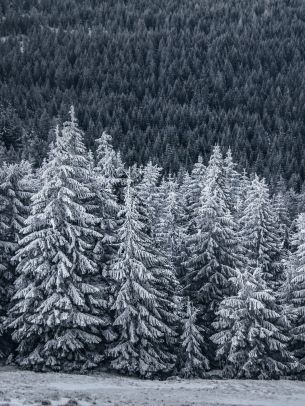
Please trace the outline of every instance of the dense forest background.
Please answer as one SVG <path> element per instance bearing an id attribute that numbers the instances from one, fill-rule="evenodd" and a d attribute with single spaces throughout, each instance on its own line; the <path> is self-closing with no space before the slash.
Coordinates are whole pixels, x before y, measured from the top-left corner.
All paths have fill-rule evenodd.
<path id="1" fill-rule="evenodd" d="M 178 0 L 114 0 L 110 1 L 94 0 L 0 0 L 0 135 L 3 153 L 12 161 L 31 157 L 39 166 L 54 135 L 50 130 L 59 121 L 64 121 L 70 105 L 74 103 L 81 127 L 85 130 L 87 147 L 94 148 L 94 140 L 105 130 L 113 134 L 114 146 L 120 149 L 126 163 L 145 163 L 152 157 L 168 171 L 176 171 L 182 166 L 189 169 L 201 153 L 206 163 L 213 145 L 230 146 L 241 167 L 257 172 L 274 183 L 280 174 L 286 179 L 288 187 L 301 188 L 305 178 L 304 164 L 305 104 L 305 3 L 300 0 Z"/>

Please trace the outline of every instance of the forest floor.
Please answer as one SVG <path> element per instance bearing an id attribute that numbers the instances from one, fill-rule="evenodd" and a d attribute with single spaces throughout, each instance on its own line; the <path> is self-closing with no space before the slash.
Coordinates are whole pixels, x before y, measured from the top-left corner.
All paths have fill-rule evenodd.
<path id="1" fill-rule="evenodd" d="M 46 373 L 44 374 L 17 370 L 3 366 L 0 370 L 0 406 L 43 405 L 48 406 L 90 406 L 94 405 L 101 406 L 153 406 L 287 406 L 305 406 L 305 382 L 289 381 L 284 380 L 280 381 L 196 380 L 188 380 L 146 381 L 103 373 L 88 376 Z"/>

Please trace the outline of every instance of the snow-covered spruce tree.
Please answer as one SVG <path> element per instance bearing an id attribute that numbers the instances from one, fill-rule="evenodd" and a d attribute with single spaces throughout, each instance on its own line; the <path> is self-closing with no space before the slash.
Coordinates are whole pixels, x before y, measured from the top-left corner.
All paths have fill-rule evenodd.
<path id="1" fill-rule="evenodd" d="M 248 189 L 249 188 L 250 180 L 245 170 L 244 169 L 239 179 L 237 190 L 236 207 L 235 205 L 234 211 L 233 213 L 235 217 L 238 224 L 238 228 L 240 228 L 240 220 L 243 213 L 246 198 Z"/>
<path id="2" fill-rule="evenodd" d="M 143 169 L 142 176 L 141 180 L 136 187 L 138 198 L 141 203 L 141 210 L 145 211 L 146 225 L 147 233 L 153 238 L 155 238 L 155 228 L 157 220 L 158 212 L 160 203 L 158 199 L 159 195 L 158 185 L 162 169 L 159 166 L 155 165 L 150 161 Z"/>
<path id="3" fill-rule="evenodd" d="M 109 353 L 113 359 L 111 364 L 114 369 L 126 374 L 148 377 L 169 373 L 173 369 L 176 359 L 174 353 L 176 314 L 176 303 L 175 292 L 177 288 L 177 282 L 173 272 L 164 255 L 155 249 L 153 240 L 145 232 L 145 226 L 142 215 L 139 211 L 139 203 L 135 189 L 131 185 L 131 180 L 129 176 L 127 183 L 124 206 L 121 213 L 122 224 L 119 230 L 119 249 L 110 269 L 111 275 L 118 284 L 118 290 L 114 307 L 116 314 L 114 325 L 118 328 L 119 336 L 115 345 L 110 348 Z"/>
<path id="4" fill-rule="evenodd" d="M 98 239 L 98 243 L 95 251 L 99 253 L 99 262 L 101 266 L 107 264 L 114 250 L 114 245 L 116 241 L 115 235 L 117 226 L 117 216 L 119 209 L 119 197 L 116 193 L 123 187 L 123 176 L 126 177 L 123 167 L 118 160 L 118 156 L 111 145 L 111 136 L 105 133 L 97 140 L 98 145 L 96 163 L 91 175 L 91 185 L 94 197 L 91 201 L 93 205 L 93 211 L 99 219 L 99 232 L 103 235 L 102 239 Z"/>
<path id="5" fill-rule="evenodd" d="M 24 223 L 29 213 L 29 208 L 30 198 L 35 188 L 31 165 L 26 161 L 22 161 L 17 164 L 4 164 L 0 170 L 0 269 L 0 338 L 3 330 L 1 327 L 4 323 L 8 309 L 9 304 L 13 294 L 13 288 L 16 277 L 15 267 L 12 260 L 17 248 L 21 230 L 24 226 Z M 2 336 L 2 342 L 7 342 L 6 338 Z M 1 338 L 0 340 L 0 352 L 1 350 Z"/>
<path id="6" fill-rule="evenodd" d="M 96 141 L 98 145 L 96 153 L 97 161 L 96 167 L 96 171 L 103 179 L 106 182 L 104 187 L 108 187 L 114 193 L 117 198 L 119 202 L 123 202 L 123 188 L 126 181 L 126 175 L 123 163 L 121 159 L 120 153 L 115 151 L 112 145 L 112 136 L 104 132 Z"/>
<path id="7" fill-rule="evenodd" d="M 236 223 L 228 205 L 227 191 L 223 168 L 223 158 L 219 147 L 215 147 L 205 174 L 203 188 L 200 198 L 200 205 L 193 221 L 195 226 L 188 239 L 187 248 L 188 257 L 184 264 L 186 271 L 186 280 L 184 284 L 185 293 L 190 296 L 192 301 L 199 311 L 199 325 L 204 326 L 204 338 L 209 346 L 208 356 L 211 364 L 215 363 L 214 350 L 214 344 L 208 339 L 213 333 L 213 323 L 219 304 L 224 298 L 232 293 L 231 277 L 235 268 L 241 266 Z"/>
<path id="8" fill-rule="evenodd" d="M 258 265 L 262 270 L 265 279 L 270 282 L 273 288 L 278 287 L 278 283 L 282 276 L 281 253 L 281 242 L 278 216 L 273 207 L 269 196 L 269 192 L 265 180 L 260 180 L 256 174 L 249 186 L 240 222 L 241 231 L 240 232 L 240 239 L 246 252 L 247 257 L 250 265 L 254 267 Z"/>
<path id="9" fill-rule="evenodd" d="M 183 325 L 181 339 L 181 375 L 186 378 L 201 377 L 209 368 L 209 362 L 207 358 L 204 354 L 207 348 L 201 329 L 197 324 L 197 313 L 198 313 L 188 297 L 187 302 L 185 316 L 183 321 Z"/>
<path id="10" fill-rule="evenodd" d="M 278 218 L 278 224 L 280 240 L 280 248 L 284 251 L 289 249 L 290 241 L 290 233 L 291 221 L 288 208 L 288 201 L 287 197 L 284 193 L 280 191 L 273 196 L 272 203 L 273 207 Z"/>
<path id="11" fill-rule="evenodd" d="M 229 148 L 224 159 L 224 172 L 225 182 L 227 190 L 228 196 L 228 204 L 232 213 L 232 214 L 236 215 L 241 201 L 243 197 L 243 189 L 242 191 L 243 178 L 241 174 L 236 170 L 236 165 L 233 160 L 231 149 Z"/>
<path id="12" fill-rule="evenodd" d="M 287 201 L 287 205 L 289 209 L 290 218 L 293 220 L 294 219 L 296 219 L 297 215 L 303 212 L 305 210 L 304 206 L 300 211 L 299 202 L 299 194 L 292 188 L 290 188 L 286 191 L 285 196 L 285 200 Z"/>
<path id="13" fill-rule="evenodd" d="M 259 267 L 254 269 L 247 269 L 243 271 L 235 270 L 235 276 L 231 279 L 237 290 L 237 295 L 225 298 L 221 303 L 217 315 L 217 320 L 213 324 L 217 332 L 210 338 L 218 345 L 217 357 L 223 368 L 224 378 L 272 379 L 276 379 L 292 370 L 297 364 L 296 360 L 287 347 L 290 338 L 283 334 L 278 310 L 275 299 L 263 278 L 261 268 Z"/>
<path id="14" fill-rule="evenodd" d="M 104 323 L 102 334 L 105 339 L 102 343 L 101 350 L 103 353 L 105 348 L 116 336 L 112 326 L 113 322 L 113 312 L 111 309 L 114 301 L 113 296 L 115 289 L 115 285 L 109 276 L 109 267 L 110 261 L 116 250 L 116 245 L 117 241 L 116 232 L 118 225 L 117 220 L 117 216 L 119 209 L 119 205 L 118 201 L 122 192 L 124 182 L 126 177 L 123 166 L 118 155 L 114 150 L 111 144 L 111 136 L 104 132 L 101 137 L 97 140 L 98 146 L 96 154 L 96 165 L 93 159 L 92 170 L 90 173 L 90 187 L 93 196 L 90 196 L 89 203 L 91 207 L 90 212 L 100 219 L 96 225 L 96 229 L 100 236 L 96 238 L 94 250 L 94 259 L 98 266 L 99 272 L 97 284 L 104 300 L 104 313 L 103 317 Z"/>
<path id="15" fill-rule="evenodd" d="M 196 229 L 195 217 L 197 216 L 198 208 L 200 205 L 200 198 L 203 187 L 204 181 L 204 177 L 206 170 L 203 160 L 200 155 L 192 170 L 191 174 L 187 173 L 185 175 L 181 186 L 180 191 L 182 198 L 182 202 L 184 213 L 184 227 L 189 233 L 193 233 Z"/>
<path id="16" fill-rule="evenodd" d="M 156 241 L 161 250 L 167 253 L 169 260 L 174 266 L 177 272 L 180 266 L 184 251 L 185 231 L 183 225 L 184 213 L 179 186 L 171 175 L 168 180 L 163 180 L 163 181 L 159 189 L 162 189 L 160 200 L 160 209 L 158 215 L 156 227 Z"/>
<path id="17" fill-rule="evenodd" d="M 6 162 L 8 161 L 8 152 L 6 147 L 5 146 L 4 142 L 1 139 L 0 144 L 0 166 L 1 166 Z"/>
<path id="18" fill-rule="evenodd" d="M 203 165 L 203 160 L 202 156 L 199 156 L 197 161 L 194 165 L 190 175 L 189 190 L 189 204 L 192 205 L 197 203 L 198 204 L 203 186 L 204 177 L 206 170 L 206 168 L 204 164 Z"/>
<path id="19" fill-rule="evenodd" d="M 286 279 L 281 288 L 280 293 L 284 296 L 285 304 L 288 313 L 293 319 L 293 328 L 289 330 L 292 338 L 292 343 L 291 347 L 303 366 L 305 366 L 305 283 L 305 213 L 301 213 L 297 218 L 296 223 L 296 231 L 292 238 L 293 251 L 286 262 L 285 267 Z"/>
<path id="20" fill-rule="evenodd" d="M 31 214 L 27 220 L 16 258 L 19 262 L 17 269 L 20 275 L 16 283 L 16 293 L 14 297 L 14 306 L 10 313 L 10 327 L 14 330 L 13 338 L 18 344 L 16 362 L 23 367 L 46 371 L 50 370 L 59 371 L 86 370 L 95 366 L 101 361 L 101 357 L 95 350 L 100 341 L 99 332 L 103 325 L 103 301 L 98 288 L 92 283 L 97 273 L 97 266 L 93 259 L 93 243 L 100 235 L 95 229 L 98 219 L 87 211 L 85 203 L 89 198 L 91 192 L 87 185 L 90 179 L 88 155 L 82 140 L 82 133 L 78 127 L 73 108 L 70 109 L 71 120 L 65 123 L 61 133 L 57 132 L 56 144 L 41 172 L 41 188 L 32 198 Z"/>
<path id="21" fill-rule="evenodd" d="M 185 263 L 187 271 L 186 277 L 187 281 L 187 289 L 195 305 L 199 307 L 208 318 L 212 321 L 214 317 L 214 313 L 223 297 L 231 293 L 229 279 L 235 267 L 239 265 L 239 259 L 238 240 L 236 234 L 236 224 L 228 206 L 228 200 L 223 167 L 223 158 L 219 147 L 217 145 L 214 150 L 209 162 L 204 179 L 204 184 L 200 199 L 200 204 L 194 218 L 196 226 L 194 232 L 190 235 L 188 244 L 189 258 Z"/>
<path id="22" fill-rule="evenodd" d="M 299 361 L 300 356 L 299 349 L 303 347 L 302 341 L 294 340 L 295 328 L 299 319 L 298 308 L 297 304 L 294 303 L 295 295 L 295 284 L 293 281 L 296 275 L 296 266 L 295 262 L 296 258 L 292 254 L 284 260 L 283 280 L 279 288 L 275 294 L 275 296 L 279 305 L 280 313 L 279 325 L 281 325 L 283 333 L 290 338 L 288 345 L 288 349 L 292 352 L 298 361 L 295 367 L 290 372 L 290 374 L 296 375 L 305 370 L 305 364 Z"/>

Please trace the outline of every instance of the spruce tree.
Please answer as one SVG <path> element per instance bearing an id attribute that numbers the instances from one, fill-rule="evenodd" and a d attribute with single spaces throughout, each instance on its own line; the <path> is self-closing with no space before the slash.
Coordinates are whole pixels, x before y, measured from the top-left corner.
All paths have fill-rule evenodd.
<path id="1" fill-rule="evenodd" d="M 228 201 L 227 203 L 230 208 L 232 214 L 236 215 L 235 214 L 238 210 L 239 205 L 242 198 L 243 193 L 241 189 L 242 177 L 236 169 L 236 165 L 233 160 L 231 149 L 229 148 L 224 159 L 224 170 L 225 184 L 227 191 L 228 197 Z"/>
<path id="2" fill-rule="evenodd" d="M 280 240 L 280 249 L 288 251 L 290 244 L 290 233 L 291 221 L 288 208 L 288 203 L 286 194 L 280 191 L 273 196 L 272 203 L 274 209 L 278 219 L 279 234 Z"/>
<path id="3" fill-rule="evenodd" d="M 237 294 L 224 299 L 221 303 L 217 314 L 218 318 L 213 325 L 217 332 L 211 338 L 218 347 L 216 355 L 223 368 L 224 378 L 271 379 L 276 379 L 286 374 L 296 366 L 296 361 L 293 355 L 289 352 L 288 347 L 289 338 L 283 332 L 279 310 L 272 292 L 264 281 L 261 267 L 253 269 L 236 270 L 232 282 L 236 288 Z"/>
<path id="4" fill-rule="evenodd" d="M 135 189 L 131 185 L 131 180 L 129 176 L 127 183 L 124 206 L 121 213 L 122 223 L 119 229 L 119 247 L 118 252 L 111 265 L 110 273 L 119 286 L 114 306 L 116 317 L 114 324 L 118 328 L 119 336 L 115 345 L 110 348 L 109 353 L 113 360 L 111 364 L 114 369 L 126 374 L 144 377 L 149 377 L 168 373 L 173 369 L 176 358 L 173 352 L 174 348 L 176 319 L 175 312 L 176 306 L 175 291 L 177 287 L 177 282 L 172 269 L 164 255 L 154 247 L 154 242 L 146 232 L 145 220 L 140 212 L 139 203 Z"/>
<path id="5" fill-rule="evenodd" d="M 209 345 L 208 353 L 211 364 L 215 363 L 213 342 L 209 341 L 209 337 L 213 332 L 213 323 L 219 304 L 224 298 L 232 293 L 230 279 L 235 268 L 241 266 L 237 234 L 237 226 L 231 211 L 224 174 L 222 154 L 219 147 L 215 147 L 206 171 L 198 208 L 192 221 L 196 226 L 191 228 L 192 232 L 188 238 L 187 247 L 187 259 L 184 264 L 186 271 L 185 291 L 199 310 L 199 325 L 204 326 L 204 339 Z"/>
<path id="6" fill-rule="evenodd" d="M 98 219 L 87 210 L 86 203 L 92 194 L 88 184 L 90 180 L 88 155 L 83 143 L 83 134 L 78 127 L 73 108 L 70 110 L 71 120 L 65 123 L 61 132 L 57 132 L 56 144 L 50 154 L 49 160 L 44 166 L 41 172 L 41 187 L 32 199 L 31 213 L 23 230 L 24 237 L 19 242 L 20 247 L 15 259 L 19 261 L 17 270 L 20 275 L 16 282 L 16 293 L 14 297 L 14 306 L 10 313 L 9 327 L 14 330 L 13 339 L 18 343 L 16 362 L 23 367 L 46 371 L 51 370 L 57 371 L 86 370 L 95 366 L 101 361 L 101 356 L 97 353 L 96 348 L 100 341 L 99 332 L 104 325 L 103 314 L 103 303 L 99 288 L 95 286 L 98 270 L 97 264 L 93 260 L 93 243 L 100 235 L 95 229 Z"/>
<path id="7" fill-rule="evenodd" d="M 113 147 L 112 142 L 112 137 L 104 131 L 99 139 L 96 140 L 97 145 L 98 145 L 96 153 L 97 161 L 96 167 L 96 171 L 101 178 L 106 182 L 104 186 L 111 190 L 117 197 L 118 201 L 122 201 L 123 192 L 123 188 L 125 181 L 126 176 L 123 163 L 121 159 L 120 153 L 116 152 Z"/>
<path id="8" fill-rule="evenodd" d="M 156 224 L 158 216 L 159 202 L 158 198 L 159 194 L 158 185 L 160 179 L 161 171 L 162 170 L 159 166 L 155 165 L 150 161 L 143 169 L 142 174 L 142 178 L 136 187 L 137 191 L 138 197 L 141 203 L 141 208 L 145 213 L 147 233 L 153 238 L 155 238 L 156 228 Z"/>
<path id="9" fill-rule="evenodd" d="M 199 156 L 197 162 L 195 163 L 191 172 L 189 186 L 189 199 L 188 201 L 190 205 L 198 204 L 203 186 L 205 171 L 206 173 L 206 168 L 204 164 L 203 165 L 203 160 L 202 156 Z"/>
<path id="10" fill-rule="evenodd" d="M 167 181 L 163 180 L 160 188 L 161 192 L 159 197 L 160 205 L 156 227 L 156 241 L 158 245 L 167 255 L 170 261 L 174 266 L 177 272 L 180 273 L 181 261 L 184 254 L 185 231 L 183 225 L 184 213 L 179 186 L 172 176 Z"/>
<path id="11" fill-rule="evenodd" d="M 93 195 L 90 196 L 91 211 L 98 219 L 96 226 L 99 236 L 95 242 L 94 251 L 94 259 L 98 266 L 99 272 L 98 281 L 98 285 L 104 301 L 104 310 L 103 314 L 104 326 L 102 333 L 104 339 L 101 345 L 104 349 L 117 337 L 112 327 L 113 321 L 113 312 L 111 309 L 114 300 L 113 296 L 115 289 L 115 285 L 109 276 L 109 265 L 113 255 L 116 251 L 117 238 L 116 234 L 117 228 L 117 217 L 120 205 L 118 201 L 122 192 L 124 170 L 118 155 L 114 150 L 111 143 L 112 139 L 105 131 L 97 141 L 98 146 L 96 154 L 96 165 L 92 156 L 92 171 L 90 171 L 90 187 Z"/>
<path id="12" fill-rule="evenodd" d="M 99 218 L 98 230 L 104 237 L 97 240 L 97 245 L 94 252 L 99 253 L 98 261 L 102 269 L 108 263 L 115 249 L 117 221 L 117 216 L 120 206 L 119 201 L 119 190 L 122 186 L 122 180 L 125 173 L 123 168 L 117 160 L 117 155 L 111 144 L 111 136 L 105 133 L 97 140 L 98 145 L 96 163 L 91 174 L 91 186 L 94 198 L 90 200 L 94 214 Z"/>
<path id="13" fill-rule="evenodd" d="M 185 263 L 187 271 L 186 277 L 188 291 L 195 304 L 200 306 L 207 317 L 209 313 L 212 320 L 213 315 L 219 303 L 225 295 L 230 294 L 230 286 L 229 279 L 234 269 L 239 263 L 239 254 L 238 241 L 236 235 L 236 224 L 229 208 L 227 192 L 223 169 L 223 159 L 219 147 L 215 147 L 208 166 L 204 179 L 204 184 L 200 198 L 200 205 L 198 209 L 195 213 L 194 221 L 196 226 L 194 232 L 190 235 L 188 246 L 189 258 Z"/>
<path id="14" fill-rule="evenodd" d="M 18 242 L 21 236 L 21 230 L 25 224 L 25 220 L 29 214 L 29 208 L 30 198 L 35 188 L 35 183 L 33 178 L 31 165 L 26 161 L 22 161 L 17 164 L 4 164 L 0 171 L 0 222 L 1 226 L 0 233 L 0 325 L 0 338 L 4 330 L 5 321 L 9 306 L 14 290 L 14 283 L 17 277 L 15 269 L 15 265 L 12 260 L 18 247 Z M 6 333 L 1 342 L 8 347 L 8 338 Z"/>
<path id="15" fill-rule="evenodd" d="M 288 344 L 288 348 L 295 357 L 297 361 L 296 365 L 289 373 L 295 375 L 297 374 L 305 369 L 305 365 L 300 358 L 300 347 L 302 350 L 303 343 L 297 339 L 295 339 L 296 333 L 295 329 L 298 323 L 299 319 L 298 305 L 295 302 L 295 283 L 293 282 L 296 275 L 295 271 L 296 267 L 295 260 L 296 258 L 291 255 L 284 260 L 284 275 L 283 280 L 279 288 L 275 294 L 278 304 L 279 302 L 280 316 L 279 323 L 282 327 L 283 333 L 291 339 Z"/>
<path id="16" fill-rule="evenodd" d="M 182 203 L 184 212 L 184 226 L 188 233 L 193 233 L 196 229 L 196 223 L 195 219 L 197 215 L 198 209 L 200 205 L 200 198 L 204 183 L 204 177 L 206 170 L 203 160 L 201 156 L 199 156 L 197 161 L 194 165 L 190 175 L 188 172 L 184 176 L 181 188 Z"/>
<path id="17" fill-rule="evenodd" d="M 237 193 L 235 210 L 234 210 L 233 214 L 235 215 L 236 221 L 238 224 L 238 228 L 240 228 L 240 222 L 243 212 L 247 195 L 248 187 L 249 189 L 250 180 L 245 170 L 244 169 L 239 179 L 236 192 Z"/>
<path id="18" fill-rule="evenodd" d="M 268 280 L 272 288 L 278 288 L 282 276 L 281 253 L 280 249 L 281 245 L 280 233 L 278 216 L 273 207 L 269 196 L 269 192 L 265 180 L 261 180 L 255 175 L 248 188 L 240 223 L 241 229 L 240 236 L 240 240 L 245 250 L 245 254 L 248 259 L 250 266 L 257 266 L 261 267 L 265 279 Z"/>
<path id="19" fill-rule="evenodd" d="M 285 264 L 285 269 L 286 279 L 282 285 L 281 292 L 288 314 L 293 320 L 292 324 L 293 328 L 289 330 L 292 338 L 292 343 L 291 347 L 303 366 L 305 367 L 305 349 L 304 345 L 305 341 L 305 213 L 301 213 L 297 218 L 296 223 L 296 231 L 293 236 L 292 239 L 293 252 L 291 252 L 289 257 Z"/>
<path id="20" fill-rule="evenodd" d="M 202 332 L 202 328 L 197 325 L 197 313 L 198 313 L 188 297 L 186 306 L 186 310 L 183 322 L 183 328 L 181 338 L 181 375 L 186 378 L 202 377 L 205 371 L 209 370 L 209 362 L 207 358 L 204 354 L 207 348 Z"/>

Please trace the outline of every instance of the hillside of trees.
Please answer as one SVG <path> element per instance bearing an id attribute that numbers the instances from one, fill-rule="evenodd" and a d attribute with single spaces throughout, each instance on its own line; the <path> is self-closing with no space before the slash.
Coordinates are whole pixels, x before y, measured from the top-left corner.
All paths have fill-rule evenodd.
<path id="1" fill-rule="evenodd" d="M 94 141 L 104 130 L 112 134 L 114 147 L 120 150 L 127 165 L 147 163 L 150 159 L 164 168 L 167 173 L 178 172 L 181 167 L 190 170 L 200 153 L 206 165 L 214 144 L 231 148 L 241 167 L 265 177 L 274 186 L 281 175 L 289 187 L 301 190 L 304 181 L 305 129 L 305 6 L 302 0 L 156 0 L 149 2 L 141 0 L 59 0 L 0 0 L 0 139 L 3 153 L 12 163 L 24 158 L 31 159 L 36 167 L 40 166 L 55 135 L 49 130 L 67 119 L 66 113 L 73 102 L 80 124 L 86 133 L 85 145 L 94 150 Z"/>
<path id="2" fill-rule="evenodd" d="M 165 378 L 178 375 L 187 378 L 211 376 L 211 372 L 225 378 L 276 379 L 289 376 L 295 379 L 304 379 L 305 303 L 305 228 L 304 195 L 287 188 L 283 179 L 279 180 L 271 194 L 266 180 L 256 174 L 238 170 L 230 149 L 225 150 L 215 144 L 206 166 L 200 155 L 190 171 L 168 174 L 160 167 L 150 161 L 144 166 L 124 164 L 120 153 L 113 148 L 111 136 L 104 131 L 97 139 L 94 154 L 85 145 L 86 134 L 80 128 L 73 106 L 68 120 L 53 129 L 54 140 L 42 165 L 36 169 L 28 160 L 8 164 L 2 157 L 0 176 L 0 351 L 3 362 L 38 371 L 86 372 L 93 369 L 100 368 L 142 378 Z"/>

